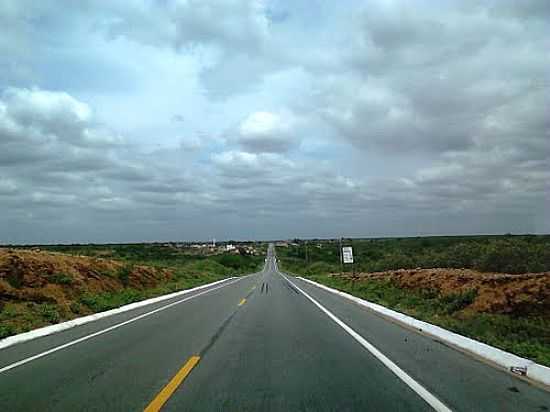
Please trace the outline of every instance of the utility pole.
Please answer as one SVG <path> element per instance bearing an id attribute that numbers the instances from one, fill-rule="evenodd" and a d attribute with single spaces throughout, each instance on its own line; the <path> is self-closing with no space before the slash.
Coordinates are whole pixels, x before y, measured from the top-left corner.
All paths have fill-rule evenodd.
<path id="1" fill-rule="evenodd" d="M 305 242 L 305 254 L 306 266 L 309 265 L 308 247 L 308 243 L 306 239 Z"/>
<path id="2" fill-rule="evenodd" d="M 344 271 L 343 261 L 342 248 L 342 237 L 340 237 L 339 240 L 339 254 L 341 270 L 342 274 Z"/>
<path id="3" fill-rule="evenodd" d="M 356 255 L 353 260 L 352 267 L 352 276 L 355 280 L 355 263 L 357 258 L 355 257 L 358 255 Z M 350 238 L 350 243 L 353 248 L 353 242 Z"/>

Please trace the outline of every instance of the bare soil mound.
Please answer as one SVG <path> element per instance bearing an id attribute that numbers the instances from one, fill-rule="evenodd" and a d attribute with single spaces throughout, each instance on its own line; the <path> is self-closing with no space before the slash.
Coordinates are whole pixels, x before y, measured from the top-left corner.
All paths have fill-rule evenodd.
<path id="1" fill-rule="evenodd" d="M 371 279 L 390 280 L 403 288 L 427 291 L 434 291 L 443 296 L 468 292 L 474 290 L 476 291 L 475 298 L 465 310 L 480 313 L 497 313 L 517 315 L 535 314 L 545 316 L 550 316 L 550 272 L 518 275 L 491 273 L 483 273 L 467 269 L 453 269 L 438 268 L 434 269 L 399 270 L 371 273 L 363 273 L 356 276 L 356 281 L 367 281 Z"/>
<path id="2" fill-rule="evenodd" d="M 119 291 L 127 287 L 138 289 L 153 287 L 163 281 L 170 279 L 172 275 L 170 271 L 144 266 L 126 264 L 118 261 L 97 258 L 73 256 L 56 253 L 50 253 L 28 250 L 0 249 L 0 310 L 8 303 L 22 303 L 26 302 L 41 303 L 51 303 L 67 307 L 80 296 L 85 293 L 95 293 Z"/>

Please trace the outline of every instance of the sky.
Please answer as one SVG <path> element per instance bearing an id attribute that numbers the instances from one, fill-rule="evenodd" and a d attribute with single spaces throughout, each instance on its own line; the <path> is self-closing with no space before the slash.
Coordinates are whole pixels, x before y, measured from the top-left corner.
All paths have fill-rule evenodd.
<path id="1" fill-rule="evenodd" d="M 102 0 L 63 1 L 3 0 L 0 4 L 0 243 L 47 243 L 173 241 L 180 240 L 406 236 L 452 234 L 550 233 L 550 2 L 546 0 L 413 0 L 322 1 Z"/>

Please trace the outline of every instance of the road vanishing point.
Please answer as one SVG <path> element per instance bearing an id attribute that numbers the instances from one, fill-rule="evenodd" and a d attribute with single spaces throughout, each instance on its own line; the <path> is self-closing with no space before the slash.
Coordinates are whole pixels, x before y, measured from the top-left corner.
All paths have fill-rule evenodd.
<path id="1" fill-rule="evenodd" d="M 0 411 L 368 411 L 550 411 L 550 392 L 471 357 L 427 336 L 394 323 L 342 297 L 279 271 L 273 245 L 269 246 L 263 271 L 223 282 L 188 294 L 128 311 L 0 350 Z"/>

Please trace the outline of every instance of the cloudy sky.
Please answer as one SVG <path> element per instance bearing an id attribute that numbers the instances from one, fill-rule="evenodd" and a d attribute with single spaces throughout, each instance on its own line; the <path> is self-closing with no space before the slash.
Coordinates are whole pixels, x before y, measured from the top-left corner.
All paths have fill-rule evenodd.
<path id="1" fill-rule="evenodd" d="M 546 0 L 426 1 L 230 0 L 41 1 L 3 0 L 0 4 L 0 243 L 88 242 L 311 237 L 550 232 L 550 2 Z"/>

